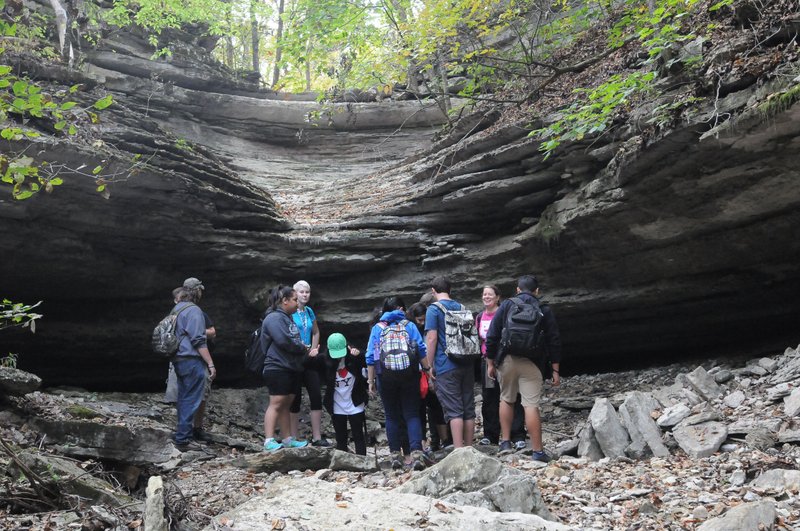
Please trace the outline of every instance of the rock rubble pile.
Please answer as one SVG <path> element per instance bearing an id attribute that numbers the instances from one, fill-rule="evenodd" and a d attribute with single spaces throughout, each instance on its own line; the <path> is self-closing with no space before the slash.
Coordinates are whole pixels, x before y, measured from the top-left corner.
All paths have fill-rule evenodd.
<path id="1" fill-rule="evenodd" d="M 424 529 L 466 529 L 476 525 L 507 529 L 584 529 L 791 530 L 800 522 L 800 424 L 797 419 L 800 352 L 791 347 L 778 356 L 737 361 L 729 359 L 616 373 L 577 376 L 564 379 L 560 389 L 549 389 L 543 407 L 545 446 L 558 458 L 548 464 L 531 461 L 529 450 L 499 457 L 495 446 L 477 446 L 439 455 L 441 461 L 424 471 L 393 471 L 386 466 L 387 448 L 380 442 L 365 457 L 314 448 L 265 454 L 258 451 L 261 436 L 257 430 L 265 401 L 263 389 L 221 389 L 211 395 L 208 413 L 211 441 L 200 450 L 180 453 L 167 441 L 175 414 L 159 395 L 96 394 L 74 389 L 37 390 L 21 397 L 5 396 L 0 417 L 0 435 L 12 451 L 0 457 L 7 478 L 0 489 L 0 527 L 11 529 L 143 529 L 149 518 L 154 530 L 179 523 L 181 529 Z M 59 491 L 62 504 L 30 513 L 19 504 L 21 494 L 32 495 L 20 467 L 36 472 L 49 492 Z M 372 432 L 381 425 L 370 407 Z"/>

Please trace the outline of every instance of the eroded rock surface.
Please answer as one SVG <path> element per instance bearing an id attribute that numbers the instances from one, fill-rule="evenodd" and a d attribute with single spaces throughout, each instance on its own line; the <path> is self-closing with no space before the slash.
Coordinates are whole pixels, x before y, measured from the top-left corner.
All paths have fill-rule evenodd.
<path id="1" fill-rule="evenodd" d="M 170 291 L 189 275 L 201 278 L 208 287 L 203 304 L 220 331 L 215 353 L 221 382 L 232 384 L 242 380 L 240 354 L 263 309 L 266 288 L 304 278 L 313 285 L 312 305 L 319 315 L 323 336 L 337 330 L 362 343 L 371 309 L 390 293 L 418 299 L 432 276 L 448 273 L 455 282 L 454 296 L 477 310 L 481 285 L 498 283 L 508 295 L 520 273 L 536 272 L 557 312 L 564 342 L 566 371 L 616 367 L 737 346 L 787 344 L 800 312 L 800 280 L 795 273 L 800 251 L 795 229 L 800 222 L 800 183 L 795 174 L 800 109 L 791 95 L 798 81 L 787 75 L 750 79 L 731 72 L 720 88 L 663 127 L 648 127 L 651 108 L 636 109 L 616 133 L 564 145 L 546 161 L 527 131 L 553 118 L 547 115 L 510 118 L 495 108 L 474 108 L 445 135 L 434 136 L 446 120 L 435 104 L 391 101 L 337 104 L 309 123 L 315 103 L 259 89 L 212 64 L 197 38 L 176 49 L 171 60 L 150 60 L 152 51 L 140 35 L 115 32 L 74 71 L 24 55 L 14 59 L 21 72 L 56 89 L 81 82 L 86 90 L 75 97 L 88 104 L 109 90 L 117 102 L 101 114 L 102 124 L 81 134 L 82 145 L 45 134 L 29 146 L 45 160 L 71 168 L 103 166 L 111 198 L 98 196 L 94 178 L 66 173 L 67 183 L 51 195 L 20 202 L 3 199 L 0 208 L 4 232 L 0 271 L 10 298 L 46 302 L 37 334 L 8 338 L 9 347 L 24 354 L 19 363 L 50 381 L 109 388 L 160 386 L 162 364 L 148 356 L 147 332 L 170 309 Z M 744 35 L 733 32 L 700 47 L 709 86 L 721 83 L 714 72 L 730 70 L 744 50 L 766 56 L 785 41 L 765 38 L 753 46 L 731 46 Z M 667 92 L 664 97 L 684 98 L 683 92 Z M 759 31 L 775 32 L 766 21 Z M 770 371 L 754 364 L 753 373 Z"/>

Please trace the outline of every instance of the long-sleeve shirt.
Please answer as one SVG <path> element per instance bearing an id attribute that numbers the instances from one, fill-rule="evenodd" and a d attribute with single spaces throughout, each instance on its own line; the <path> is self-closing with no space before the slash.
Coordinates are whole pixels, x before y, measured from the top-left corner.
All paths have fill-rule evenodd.
<path id="1" fill-rule="evenodd" d="M 264 370 L 287 370 L 300 373 L 303 369 L 302 363 L 307 350 L 301 339 L 298 328 L 289 315 L 281 309 L 277 309 L 268 313 L 262 322 L 261 341 L 261 347 L 266 353 Z"/>
<path id="2" fill-rule="evenodd" d="M 172 311 L 178 313 L 176 323 L 176 333 L 180 339 L 178 350 L 176 354 L 177 357 L 193 356 L 201 357 L 198 348 L 207 347 L 206 328 L 204 315 L 200 307 L 190 302 L 183 301 L 176 304 Z"/>
<path id="3" fill-rule="evenodd" d="M 506 353 L 502 351 L 501 344 L 503 327 L 505 326 L 508 312 L 513 303 L 508 299 L 503 301 L 495 314 L 486 337 L 486 358 L 494 360 L 500 365 Z M 553 312 L 549 305 L 539 303 L 543 316 L 544 346 L 548 360 L 552 363 L 561 363 L 561 341 L 558 326 Z M 539 301 L 531 293 L 523 292 L 516 296 L 527 303 L 532 300 Z"/>
<path id="4" fill-rule="evenodd" d="M 380 336 L 384 328 L 379 323 L 373 326 L 370 336 L 365 358 L 368 366 L 376 365 L 375 361 L 380 359 Z M 420 359 L 425 358 L 427 351 L 426 346 L 421 334 L 415 324 L 411 322 L 406 322 L 405 329 L 409 336 L 409 340 L 417 344 Z M 406 319 L 404 312 L 401 310 L 395 310 L 391 312 L 385 312 L 381 317 L 379 321 L 390 324 L 394 324 L 402 321 Z M 379 372 L 380 364 L 376 364 Z"/>

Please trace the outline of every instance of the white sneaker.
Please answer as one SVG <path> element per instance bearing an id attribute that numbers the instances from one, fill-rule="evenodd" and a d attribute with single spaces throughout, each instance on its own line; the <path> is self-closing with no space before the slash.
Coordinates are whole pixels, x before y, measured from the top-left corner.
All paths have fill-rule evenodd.
<path id="1" fill-rule="evenodd" d="M 519 440 L 521 441 L 516 441 L 514 444 L 516 450 L 523 450 L 527 448 L 527 442 L 524 440 Z"/>

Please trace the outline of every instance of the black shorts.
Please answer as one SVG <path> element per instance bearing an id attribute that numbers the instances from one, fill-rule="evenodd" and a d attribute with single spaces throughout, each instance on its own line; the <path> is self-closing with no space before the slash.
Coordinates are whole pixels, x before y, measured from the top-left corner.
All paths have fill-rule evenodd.
<path id="1" fill-rule="evenodd" d="M 268 389 L 270 397 L 271 396 L 300 395 L 301 389 L 302 373 L 284 370 L 268 370 L 263 373 L 263 380 Z"/>

